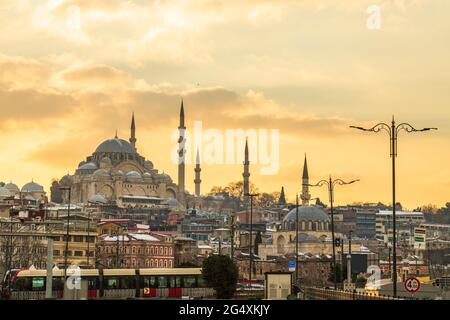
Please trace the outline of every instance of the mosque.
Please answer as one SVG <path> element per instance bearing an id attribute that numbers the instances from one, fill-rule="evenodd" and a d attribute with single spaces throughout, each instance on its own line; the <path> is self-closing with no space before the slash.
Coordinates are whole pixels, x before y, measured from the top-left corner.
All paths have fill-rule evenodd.
<path id="1" fill-rule="evenodd" d="M 295 252 L 296 241 L 298 241 L 299 252 L 318 254 L 329 254 L 332 252 L 331 239 L 331 220 L 327 212 L 320 206 L 309 204 L 311 197 L 309 190 L 309 176 L 306 156 L 305 156 L 302 179 L 302 191 L 300 197 L 302 204 L 298 208 L 298 220 L 297 217 L 297 208 L 293 208 L 283 219 L 279 230 L 272 232 L 271 237 L 264 243 L 259 245 L 259 256 L 265 259 L 269 256 L 281 256 Z M 297 227 L 298 223 L 298 239 L 296 239 Z M 335 236 L 340 236 L 337 232 Z"/>
<path id="2" fill-rule="evenodd" d="M 101 202 L 108 203 L 113 202 L 120 206 L 130 202 L 149 203 L 157 203 L 161 200 L 168 199 L 175 199 L 182 203 L 188 194 L 184 187 L 184 161 L 179 161 L 178 168 L 178 184 L 174 182 L 169 175 L 158 171 L 152 162 L 138 153 L 136 145 L 136 126 L 134 114 L 132 114 L 130 137 L 127 141 L 116 136 L 100 143 L 93 153 L 81 162 L 73 175 L 66 175 L 52 185 L 52 202 L 68 202 L 66 192 L 58 192 L 61 186 L 71 187 L 71 203 L 78 203 Z M 180 134 L 179 145 L 184 146 L 181 142 L 184 138 L 184 109 L 182 100 L 180 112 L 180 124 L 179 128 Z M 180 158 L 185 154 L 182 146 L 179 152 Z M 196 189 L 200 189 L 200 178 L 196 184 Z"/>

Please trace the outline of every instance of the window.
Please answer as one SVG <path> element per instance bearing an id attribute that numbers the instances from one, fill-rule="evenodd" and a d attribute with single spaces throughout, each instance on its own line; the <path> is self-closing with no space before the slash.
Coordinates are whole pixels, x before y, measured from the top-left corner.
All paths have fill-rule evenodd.
<path id="1" fill-rule="evenodd" d="M 60 250 L 54 250 L 53 253 L 54 256 L 60 256 Z"/>
<path id="2" fill-rule="evenodd" d="M 80 257 L 83 256 L 83 251 L 74 251 L 74 256 Z"/>
<path id="3" fill-rule="evenodd" d="M 73 236 L 74 242 L 83 242 L 83 236 Z"/>
<path id="4" fill-rule="evenodd" d="M 159 288 L 167 288 L 168 286 L 168 282 L 167 277 L 163 276 L 159 276 L 158 278 L 158 282 Z"/>
<path id="5" fill-rule="evenodd" d="M 157 278 L 156 276 L 144 276 L 143 278 L 142 287 L 149 288 L 156 288 L 158 287 Z"/>
<path id="6" fill-rule="evenodd" d="M 44 290 L 45 283 L 45 279 L 42 277 L 34 277 L 36 278 L 32 278 L 32 291 L 39 291 Z"/>
<path id="7" fill-rule="evenodd" d="M 166 246 L 164 249 L 164 255 L 168 256 L 167 255 L 168 253 L 168 249 Z"/>
<path id="8" fill-rule="evenodd" d="M 188 288 L 195 288 L 197 286 L 196 281 L 196 277 L 186 276 L 184 277 L 183 278 L 183 287 Z"/>

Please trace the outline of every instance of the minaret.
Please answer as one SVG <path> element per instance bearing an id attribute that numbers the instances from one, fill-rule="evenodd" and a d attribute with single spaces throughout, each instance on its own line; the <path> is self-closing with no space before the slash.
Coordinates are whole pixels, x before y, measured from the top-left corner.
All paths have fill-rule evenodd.
<path id="1" fill-rule="evenodd" d="M 129 140 L 132 146 L 135 147 L 136 147 L 136 142 L 137 140 L 135 136 L 135 130 L 136 132 L 135 124 L 134 111 L 132 115 L 131 130 L 131 136 Z"/>
<path id="2" fill-rule="evenodd" d="M 186 154 L 185 145 L 185 133 L 186 129 L 184 119 L 184 112 L 183 99 L 181 100 L 180 119 L 180 124 L 178 128 L 180 136 L 178 141 L 179 145 L 178 153 L 179 157 L 178 170 L 178 190 L 182 196 L 182 198 L 185 191 L 185 152 Z"/>
<path id="3" fill-rule="evenodd" d="M 279 199 L 278 201 L 278 205 L 286 205 L 286 201 L 285 197 L 284 186 L 282 186 Z"/>
<path id="4" fill-rule="evenodd" d="M 302 192 L 300 196 L 300 197 L 302 200 L 302 205 L 309 205 L 309 202 L 311 198 L 311 196 L 309 192 L 309 177 L 307 163 L 306 155 L 305 153 L 304 165 L 303 169 L 302 184 Z"/>
<path id="5" fill-rule="evenodd" d="M 243 179 L 244 177 L 243 184 L 243 189 L 244 195 L 249 193 L 250 192 L 249 185 L 249 176 L 250 178 L 249 166 L 250 162 L 249 161 L 248 142 L 246 138 L 245 151 L 245 155 L 244 166 Z"/>
<path id="6" fill-rule="evenodd" d="M 196 163 L 195 170 L 194 168 L 195 174 L 195 181 L 194 179 L 195 187 L 195 194 L 196 196 L 200 196 L 200 185 L 202 181 L 200 178 L 200 174 L 201 170 L 200 165 L 200 157 L 199 150 L 197 147 Z"/>

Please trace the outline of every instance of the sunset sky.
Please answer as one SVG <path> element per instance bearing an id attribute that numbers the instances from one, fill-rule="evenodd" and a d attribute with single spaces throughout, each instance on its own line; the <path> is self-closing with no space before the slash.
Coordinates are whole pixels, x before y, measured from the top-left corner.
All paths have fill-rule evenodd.
<path id="1" fill-rule="evenodd" d="M 393 114 L 399 122 L 408 122 L 417 127 L 439 127 L 438 131 L 412 134 L 402 133 L 399 140 L 397 198 L 402 204 L 411 209 L 430 203 L 441 206 L 450 201 L 450 2 L 446 0 L 226 0 L 156 1 L 72 0 L 0 1 L 0 133 L 0 181 L 12 181 L 21 186 L 32 179 L 43 185 L 48 193 L 51 180 L 75 171 L 79 163 L 92 153 L 103 140 L 114 137 L 116 129 L 120 138 L 128 139 L 132 111 L 136 116 L 138 151 L 176 181 L 177 166 L 171 161 L 172 131 L 177 128 L 180 99 L 184 99 L 187 127 L 191 129 L 194 121 L 202 121 L 204 129 L 280 129 L 280 169 L 277 175 L 260 175 L 258 165 L 251 166 L 251 179 L 263 192 L 279 191 L 283 185 L 290 201 L 300 189 L 304 154 L 307 153 L 311 183 L 331 176 L 346 179 L 362 179 L 358 184 L 336 188 L 336 204 L 379 201 L 391 203 L 391 172 L 387 134 L 364 133 L 348 129 L 349 125 L 371 126 L 381 121 L 389 122 Z M 208 192 L 211 187 L 242 179 L 242 165 L 202 165 L 202 192 Z M 369 30 L 366 25 L 368 6 L 373 4 L 381 8 L 381 30 Z M 194 191 L 193 165 L 187 165 L 186 184 L 190 193 Z M 312 196 L 328 202 L 325 188 L 312 189 Z"/>

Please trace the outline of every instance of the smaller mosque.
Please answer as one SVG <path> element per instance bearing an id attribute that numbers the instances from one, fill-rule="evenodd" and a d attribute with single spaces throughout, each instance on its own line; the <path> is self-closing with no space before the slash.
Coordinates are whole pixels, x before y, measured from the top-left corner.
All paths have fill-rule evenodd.
<path id="1" fill-rule="evenodd" d="M 298 247 L 300 252 L 319 254 L 328 254 L 332 252 L 331 242 L 324 241 L 331 238 L 331 220 L 327 212 L 320 206 L 310 205 L 311 196 L 309 190 L 309 176 L 306 155 L 305 155 L 302 179 L 302 191 L 300 197 L 302 204 L 296 208 L 295 207 L 286 214 L 282 221 L 280 229 L 274 232 L 267 242 L 259 246 L 259 256 L 263 258 L 270 256 L 280 256 L 295 253 L 295 246 L 296 240 L 298 241 Z M 298 240 L 296 238 L 297 228 L 298 223 Z"/>

